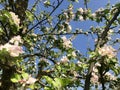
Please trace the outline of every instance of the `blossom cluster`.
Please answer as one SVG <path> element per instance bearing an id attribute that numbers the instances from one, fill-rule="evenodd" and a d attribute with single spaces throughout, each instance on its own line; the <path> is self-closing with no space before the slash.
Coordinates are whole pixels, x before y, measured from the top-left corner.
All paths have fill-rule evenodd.
<path id="1" fill-rule="evenodd" d="M 84 21 L 85 18 L 84 18 L 87 14 L 88 16 L 89 11 L 87 9 L 79 8 L 77 11 L 76 15 L 77 15 L 80 21 Z"/>
<path id="2" fill-rule="evenodd" d="M 69 62 L 69 58 L 68 60 L 67 56 L 63 56 L 60 61 L 62 62 L 60 63 L 65 63 Z"/>
<path id="3" fill-rule="evenodd" d="M 20 83 L 24 85 L 25 84 L 33 84 L 38 80 L 30 76 L 32 75 L 29 75 L 28 77 L 29 78 L 25 78 L 21 80 L 19 80 Z"/>
<path id="4" fill-rule="evenodd" d="M 112 46 L 108 45 L 104 45 L 103 47 L 99 48 L 98 53 L 102 56 L 109 56 L 107 57 L 111 58 L 115 57 L 117 53 L 116 52 L 116 51 Z"/>
<path id="5" fill-rule="evenodd" d="M 12 38 L 9 42 L 4 45 L 0 45 L 0 50 L 1 52 L 4 48 L 8 53 L 9 51 L 10 56 L 14 57 L 18 57 L 19 55 L 23 53 L 23 50 L 21 46 L 19 46 L 19 43 L 22 43 L 21 37 L 20 36 L 16 36 Z M 13 44 L 10 44 L 11 43 Z"/>
<path id="6" fill-rule="evenodd" d="M 20 22 L 20 19 L 18 18 L 18 14 L 17 16 L 14 12 L 10 12 L 10 14 L 12 18 L 12 19 L 17 26 L 19 26 Z"/>
<path id="7" fill-rule="evenodd" d="M 94 84 L 99 84 L 99 78 L 97 74 L 93 73 L 92 72 L 91 82 Z"/>
<path id="8" fill-rule="evenodd" d="M 68 8 L 63 14 L 64 17 L 67 22 L 71 21 L 74 17 L 75 16 L 73 10 L 73 6 L 71 4 Z"/>
<path id="9" fill-rule="evenodd" d="M 95 66 L 93 68 L 92 77 L 91 78 L 91 82 L 94 84 L 99 84 L 99 78 L 98 71 L 97 67 L 100 67 L 101 66 L 99 62 L 95 63 Z"/>
<path id="10" fill-rule="evenodd" d="M 64 36 L 62 37 L 61 37 L 63 41 L 63 47 L 66 48 L 72 48 L 72 42 Z"/>
<path id="11" fill-rule="evenodd" d="M 110 80 L 117 80 L 117 78 L 109 72 L 108 71 L 105 75 L 106 78 Z"/>

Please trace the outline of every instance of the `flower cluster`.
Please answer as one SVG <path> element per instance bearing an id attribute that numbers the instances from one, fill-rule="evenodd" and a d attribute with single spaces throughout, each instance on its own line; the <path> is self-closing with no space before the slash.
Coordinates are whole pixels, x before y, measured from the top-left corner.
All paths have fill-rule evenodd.
<path id="1" fill-rule="evenodd" d="M 73 7 L 74 6 L 70 5 L 67 10 L 63 13 L 64 19 L 68 22 L 70 22 L 74 17 L 75 16 L 73 12 Z"/>
<path id="2" fill-rule="evenodd" d="M 33 84 L 38 80 L 30 76 L 32 75 L 29 75 L 28 77 L 29 78 L 25 78 L 21 80 L 18 81 L 22 84 Z"/>
<path id="3" fill-rule="evenodd" d="M 113 75 L 110 73 L 108 71 L 105 75 L 106 78 L 110 80 L 117 80 L 117 78 Z"/>
<path id="4" fill-rule="evenodd" d="M 65 28 L 67 32 L 71 32 L 72 28 L 70 24 L 67 22 L 64 23 L 64 28 Z"/>
<path id="5" fill-rule="evenodd" d="M 63 43 L 63 47 L 66 48 L 72 48 L 72 42 L 64 36 L 62 37 Z"/>
<path id="6" fill-rule="evenodd" d="M 22 43 L 22 40 L 20 36 L 18 35 L 19 36 L 14 36 L 9 42 L 15 45 L 19 45 L 19 43 Z"/>
<path id="7" fill-rule="evenodd" d="M 16 36 L 12 38 L 9 42 L 4 45 L 0 45 L 0 50 L 3 50 L 4 49 L 10 53 L 10 56 L 14 57 L 18 57 L 19 55 L 23 53 L 22 47 L 18 45 L 20 44 L 18 43 L 22 43 L 21 37 L 20 36 Z M 14 43 L 12 45 L 9 43 Z"/>
<path id="8" fill-rule="evenodd" d="M 116 51 L 112 46 L 108 45 L 104 45 L 103 47 L 99 48 L 98 53 L 102 56 L 109 56 L 107 57 L 111 58 L 115 57 L 117 53 L 116 52 Z"/>
<path id="9" fill-rule="evenodd" d="M 67 56 L 63 56 L 60 61 L 62 62 L 60 63 L 65 63 L 69 62 L 69 58 L 68 60 Z"/>
<path id="10" fill-rule="evenodd" d="M 68 23 L 70 22 L 64 22 L 58 26 L 59 33 L 64 33 L 68 32 L 68 33 L 72 31 L 72 28 L 70 24 Z"/>
<path id="11" fill-rule="evenodd" d="M 91 82 L 94 84 L 99 84 L 99 78 L 97 74 L 93 73 L 92 72 Z"/>
<path id="12" fill-rule="evenodd" d="M 14 12 L 10 12 L 12 19 L 17 26 L 19 26 L 20 22 L 20 19 L 18 18 L 18 14 L 17 16 Z"/>
<path id="13" fill-rule="evenodd" d="M 92 75 L 91 80 L 91 82 L 94 84 L 99 84 L 99 78 L 98 71 L 97 67 L 100 67 L 102 65 L 98 62 L 94 64 L 96 65 L 93 67 Z"/>
<path id="14" fill-rule="evenodd" d="M 79 8 L 76 13 L 76 14 L 80 21 L 84 21 L 85 18 L 84 18 L 87 14 L 88 16 L 89 11 L 87 9 Z"/>

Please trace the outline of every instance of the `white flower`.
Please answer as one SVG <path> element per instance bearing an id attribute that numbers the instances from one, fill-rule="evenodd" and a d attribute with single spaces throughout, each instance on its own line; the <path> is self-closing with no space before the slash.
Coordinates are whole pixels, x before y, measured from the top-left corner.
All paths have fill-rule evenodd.
<path id="1" fill-rule="evenodd" d="M 22 43 L 22 40 L 20 36 L 18 35 L 19 36 L 15 36 L 8 42 L 13 43 L 15 44 L 13 45 L 19 45 L 19 43 Z"/>
<path id="2" fill-rule="evenodd" d="M 12 18 L 14 22 L 18 27 L 20 23 L 20 19 L 18 18 L 18 14 L 17 16 L 14 12 L 10 12 Z"/>
<path id="3" fill-rule="evenodd" d="M 7 52 L 9 52 L 10 56 L 14 57 L 18 57 L 19 55 L 23 53 L 23 50 L 21 46 L 18 46 L 19 42 L 23 42 L 21 41 L 21 37 L 19 36 L 15 36 L 17 37 L 13 37 L 9 42 L 9 43 L 4 44 L 6 45 L 0 45 L 0 50 L 6 49 Z M 14 45 L 9 44 L 11 43 L 14 43 Z"/>
<path id="4" fill-rule="evenodd" d="M 96 13 L 92 13 L 92 17 L 95 18 L 96 18 Z"/>
<path id="5" fill-rule="evenodd" d="M 68 60 L 67 56 L 63 56 L 60 61 L 63 63 L 65 63 L 69 62 L 69 58 Z"/>
<path id="6" fill-rule="evenodd" d="M 78 62 L 77 60 L 77 64 L 80 65 L 83 63 L 79 61 Z"/>
<path id="7" fill-rule="evenodd" d="M 91 82 L 94 84 L 99 84 L 99 79 L 98 75 L 97 75 L 94 73 L 92 73 Z"/>
<path id="8" fill-rule="evenodd" d="M 37 34 L 33 33 L 31 35 L 35 37 L 37 37 Z"/>
<path id="9" fill-rule="evenodd" d="M 68 25 L 67 28 L 66 32 L 67 30 L 67 32 L 71 32 L 72 28 L 71 25 Z"/>
<path id="10" fill-rule="evenodd" d="M 71 48 L 72 46 L 72 42 L 64 36 L 62 37 L 63 43 L 63 47 L 67 48 Z"/>
<path id="11" fill-rule="evenodd" d="M 26 84 L 33 84 L 38 80 L 32 77 L 30 75 L 28 79 L 26 82 Z"/>
<path id="12" fill-rule="evenodd" d="M 108 35 L 112 35 L 112 34 L 114 31 L 115 30 L 111 29 L 108 31 Z"/>
<path id="13" fill-rule="evenodd" d="M 72 55 L 74 57 L 76 57 L 76 54 L 73 50 Z"/>
<path id="14" fill-rule="evenodd" d="M 28 77 L 29 78 L 24 78 L 21 80 L 19 80 L 20 83 L 24 85 L 27 84 L 33 84 L 38 80 L 30 76 L 32 75 L 29 75 Z"/>
<path id="15" fill-rule="evenodd" d="M 81 21 L 85 21 L 84 20 L 83 16 L 79 16 L 79 20 Z"/>
<path id="16" fill-rule="evenodd" d="M 93 67 L 93 72 L 97 73 L 98 71 L 99 70 L 95 67 Z"/>
<path id="17" fill-rule="evenodd" d="M 116 52 L 116 51 L 112 46 L 108 45 L 104 45 L 103 47 L 99 48 L 98 53 L 102 56 L 109 56 L 107 57 L 111 58 L 115 57 L 117 53 Z"/>
<path id="18" fill-rule="evenodd" d="M 22 47 L 21 46 L 13 45 L 12 45 L 8 43 L 4 45 L 4 48 L 9 52 L 12 57 L 17 57 L 21 54 L 23 53 Z"/>
<path id="19" fill-rule="evenodd" d="M 95 12 L 102 12 L 104 9 L 105 8 L 100 8 Z"/>
<path id="20" fill-rule="evenodd" d="M 83 8 L 79 8 L 78 11 L 80 14 L 83 14 L 84 11 Z"/>
<path id="21" fill-rule="evenodd" d="M 117 78 L 113 75 L 110 73 L 108 72 L 104 75 L 107 76 L 109 80 L 116 80 Z"/>
<path id="22" fill-rule="evenodd" d="M 0 50 L 1 50 L 5 47 L 3 45 L 0 45 Z"/>
<path id="23" fill-rule="evenodd" d="M 66 20 L 67 19 L 69 18 L 67 13 L 66 12 L 63 13 Z"/>
<path id="24" fill-rule="evenodd" d="M 94 66 L 96 66 L 100 67 L 102 65 L 98 62 L 94 64 L 96 65 Z"/>

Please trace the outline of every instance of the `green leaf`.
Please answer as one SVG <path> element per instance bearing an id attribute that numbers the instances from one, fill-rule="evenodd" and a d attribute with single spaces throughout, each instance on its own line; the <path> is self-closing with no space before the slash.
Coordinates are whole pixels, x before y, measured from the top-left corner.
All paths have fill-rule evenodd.
<path id="1" fill-rule="evenodd" d="M 34 19 L 34 15 L 29 11 L 27 11 L 25 12 L 27 17 L 30 22 L 32 22 Z"/>
<path id="2" fill-rule="evenodd" d="M 43 76 L 43 79 L 44 77 L 49 84 L 53 84 L 53 79 L 47 76 Z"/>
<path id="3" fill-rule="evenodd" d="M 44 90 L 54 90 L 49 87 L 44 87 Z"/>
<path id="4" fill-rule="evenodd" d="M 11 80 L 13 83 L 17 83 L 19 81 L 15 78 L 11 78 Z"/>
<path id="5" fill-rule="evenodd" d="M 29 74 L 28 76 L 28 73 L 22 73 L 22 77 L 27 78 L 28 78 Z"/>
<path id="6" fill-rule="evenodd" d="M 19 82 L 17 81 L 21 80 L 21 75 L 16 73 L 11 77 L 11 81 L 14 83 Z"/>
<path id="7" fill-rule="evenodd" d="M 59 90 L 62 86 L 62 84 L 63 82 L 61 78 L 56 78 L 54 79 L 55 81 L 53 84 L 55 88 L 56 86 Z"/>

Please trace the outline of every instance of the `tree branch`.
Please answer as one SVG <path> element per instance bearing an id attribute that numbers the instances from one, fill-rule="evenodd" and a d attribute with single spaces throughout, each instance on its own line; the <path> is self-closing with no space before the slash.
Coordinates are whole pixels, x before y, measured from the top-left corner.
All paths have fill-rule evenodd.
<path id="1" fill-rule="evenodd" d="M 108 30 L 109 31 L 111 26 L 117 18 L 119 16 L 120 12 L 120 8 L 118 7 L 117 11 L 114 15 L 113 17 L 110 21 L 110 23 L 109 21 L 105 28 L 103 32 L 104 33 L 102 33 L 100 38 L 98 38 L 98 42 L 97 43 L 94 51 L 96 51 L 96 49 L 103 46 L 107 41 L 108 40 L 105 40 L 108 34 Z M 92 62 L 89 67 L 88 73 L 87 73 L 86 77 L 84 90 L 89 90 L 90 86 L 90 81 L 91 75 L 95 62 Z M 92 58 L 91 60 L 93 60 Z"/>
<path id="2" fill-rule="evenodd" d="M 58 4 L 51 12 L 47 17 L 40 21 L 28 30 L 24 35 L 25 35 L 30 32 L 30 31 L 36 27 L 44 21 L 48 19 L 49 17 L 50 16 L 51 16 L 58 7 L 62 4 L 63 0 L 61 0 Z"/>

